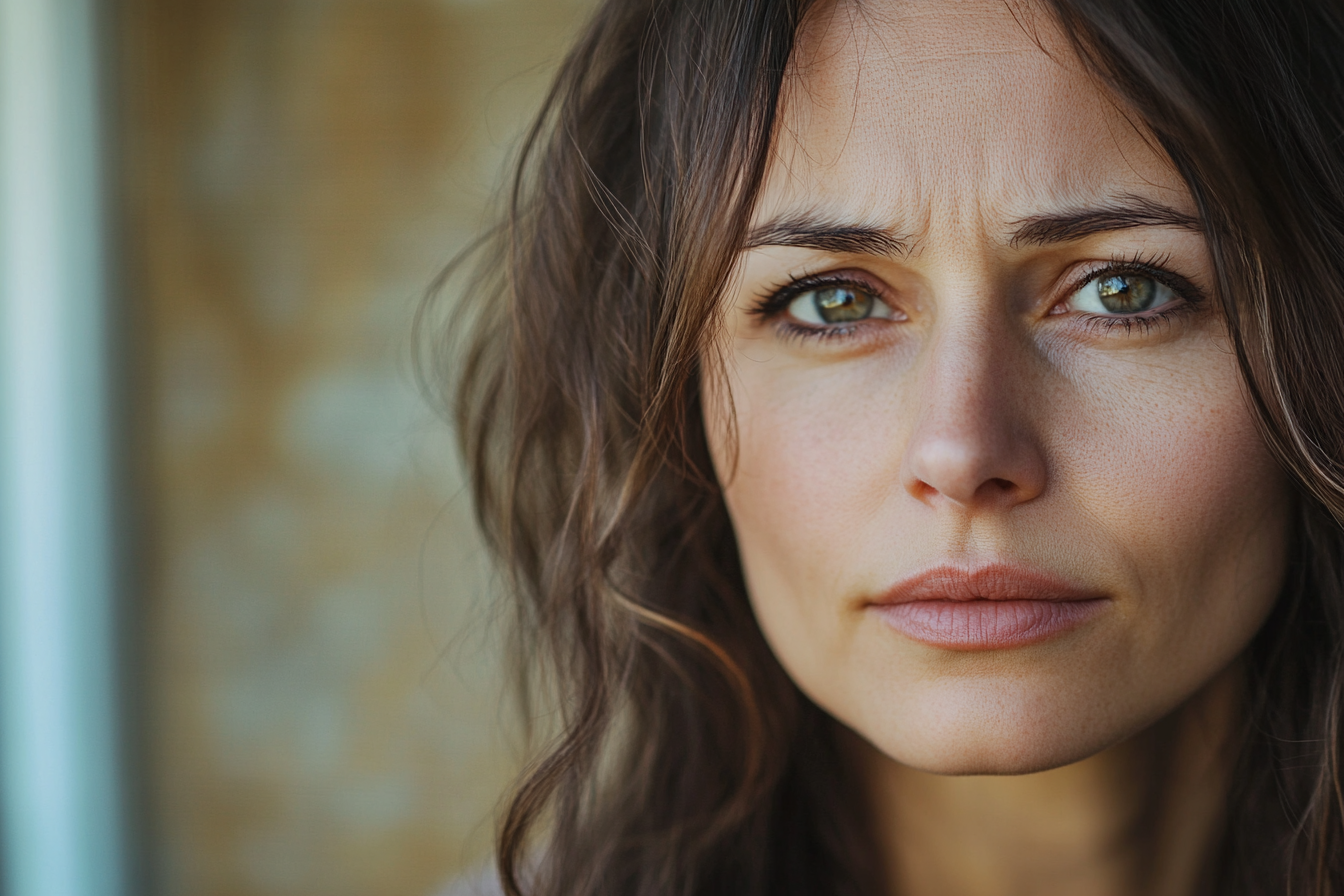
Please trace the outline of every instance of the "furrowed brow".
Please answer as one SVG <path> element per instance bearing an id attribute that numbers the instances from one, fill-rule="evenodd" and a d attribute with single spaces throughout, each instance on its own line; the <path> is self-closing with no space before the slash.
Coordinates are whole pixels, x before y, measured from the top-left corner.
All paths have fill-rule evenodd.
<path id="1" fill-rule="evenodd" d="M 1198 218 L 1141 197 L 1127 197 L 1121 202 L 1096 208 L 1073 209 L 1059 213 L 1028 217 L 1014 223 L 1015 229 L 1009 244 L 1014 247 L 1029 245 L 1039 246 L 1076 240 L 1100 233 L 1145 227 L 1175 227 L 1202 233 L 1201 224 Z"/>
<path id="2" fill-rule="evenodd" d="M 845 225 L 805 218 L 789 218 L 772 221 L 751 231 L 748 235 L 745 248 L 750 249 L 768 246 L 784 246 L 808 248 L 835 254 L 858 254 L 899 257 L 909 253 L 909 242 L 880 228 L 860 225 Z"/>

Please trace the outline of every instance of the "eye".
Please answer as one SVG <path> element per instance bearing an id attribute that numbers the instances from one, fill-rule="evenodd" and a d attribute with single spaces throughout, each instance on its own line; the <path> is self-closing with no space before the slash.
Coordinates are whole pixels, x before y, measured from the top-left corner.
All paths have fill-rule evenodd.
<path id="1" fill-rule="evenodd" d="M 1115 315 L 1131 315 L 1159 309 L 1179 298 L 1175 290 L 1151 276 L 1135 273 L 1107 273 L 1092 278 L 1069 298 L 1067 304 L 1070 310 L 1094 314 Z"/>
<path id="2" fill-rule="evenodd" d="M 809 288 L 795 295 L 787 306 L 787 312 L 798 321 L 818 326 L 853 323 L 868 319 L 891 319 L 895 317 L 893 310 L 870 291 L 859 286 L 850 284 L 839 284 Z"/>

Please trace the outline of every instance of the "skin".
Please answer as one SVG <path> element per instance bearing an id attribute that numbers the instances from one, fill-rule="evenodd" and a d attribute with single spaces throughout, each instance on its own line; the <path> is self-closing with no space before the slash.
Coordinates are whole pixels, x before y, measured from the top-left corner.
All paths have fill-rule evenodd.
<path id="1" fill-rule="evenodd" d="M 1213 269 L 1188 190 L 1155 145 L 1093 84 L 1043 13 L 998 2 L 908 2 L 825 5 L 807 19 L 787 80 L 773 162 L 754 216 L 755 245 L 741 253 L 704 395 L 710 439 L 757 618 L 779 660 L 803 691 L 854 733 L 850 751 L 867 783 L 894 892 L 905 894 L 1188 893 L 1216 824 L 1238 691 L 1237 659 L 1269 613 L 1283 577 L 1291 508 L 1288 485 L 1258 436 L 1213 295 Z M 871 602 L 905 577 L 940 563 L 968 564 L 1013 561 L 1063 578 L 1107 598 L 1082 625 L 1040 642 L 998 649 L 950 650 L 911 639 L 874 614 Z M 809 324 L 785 307 L 762 313 L 763 301 L 803 275 L 835 277 L 881 301 L 880 316 L 845 325 Z M 1144 314 L 1112 315 L 1079 290 L 1098 270 L 1137 261 L 1180 288 Z M 1127 205 L 1171 213 L 1056 239 L 1029 224 Z M 866 238 L 842 246 L 816 238 L 815 226 L 859 228 Z"/>

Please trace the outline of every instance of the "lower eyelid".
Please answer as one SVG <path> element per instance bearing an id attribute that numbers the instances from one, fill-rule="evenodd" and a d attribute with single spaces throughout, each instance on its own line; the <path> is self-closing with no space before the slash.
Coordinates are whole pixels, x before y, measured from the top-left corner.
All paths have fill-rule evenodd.
<path id="1" fill-rule="evenodd" d="M 882 339 L 882 332 L 889 320 L 878 318 L 831 326 L 814 326 L 784 318 L 775 321 L 777 332 L 785 339 L 822 343 L 841 341 L 857 344 L 862 344 Z"/>
<path id="2" fill-rule="evenodd" d="M 781 322 L 781 327 L 787 331 L 789 335 L 799 338 L 811 338 L 830 339 L 852 335 L 859 328 L 859 324 L 848 324 L 832 326 L 816 326 L 787 320 Z"/>
<path id="3" fill-rule="evenodd" d="M 1170 306 L 1165 306 L 1155 311 L 1129 315 L 1110 315 L 1087 313 L 1082 313 L 1080 324 L 1088 330 L 1108 335 L 1117 329 L 1123 329 L 1125 336 L 1134 335 L 1134 330 L 1140 330 L 1139 336 L 1152 332 L 1154 327 L 1172 323 L 1193 309 L 1189 303 L 1179 300 Z"/>

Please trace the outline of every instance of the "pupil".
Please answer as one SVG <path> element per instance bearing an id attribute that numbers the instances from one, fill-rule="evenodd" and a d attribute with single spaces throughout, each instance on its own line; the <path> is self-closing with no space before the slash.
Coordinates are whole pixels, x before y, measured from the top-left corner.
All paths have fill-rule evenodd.
<path id="1" fill-rule="evenodd" d="M 814 302 L 820 317 L 828 323 L 849 322 L 865 319 L 871 312 L 873 300 L 870 295 L 848 287 L 832 287 L 816 290 Z"/>
<path id="2" fill-rule="evenodd" d="M 1151 306 L 1157 292 L 1155 283 L 1151 278 L 1135 276 L 1114 275 L 1103 278 L 1098 285 L 1098 293 L 1103 307 L 1110 313 L 1131 313 L 1145 310 Z"/>

